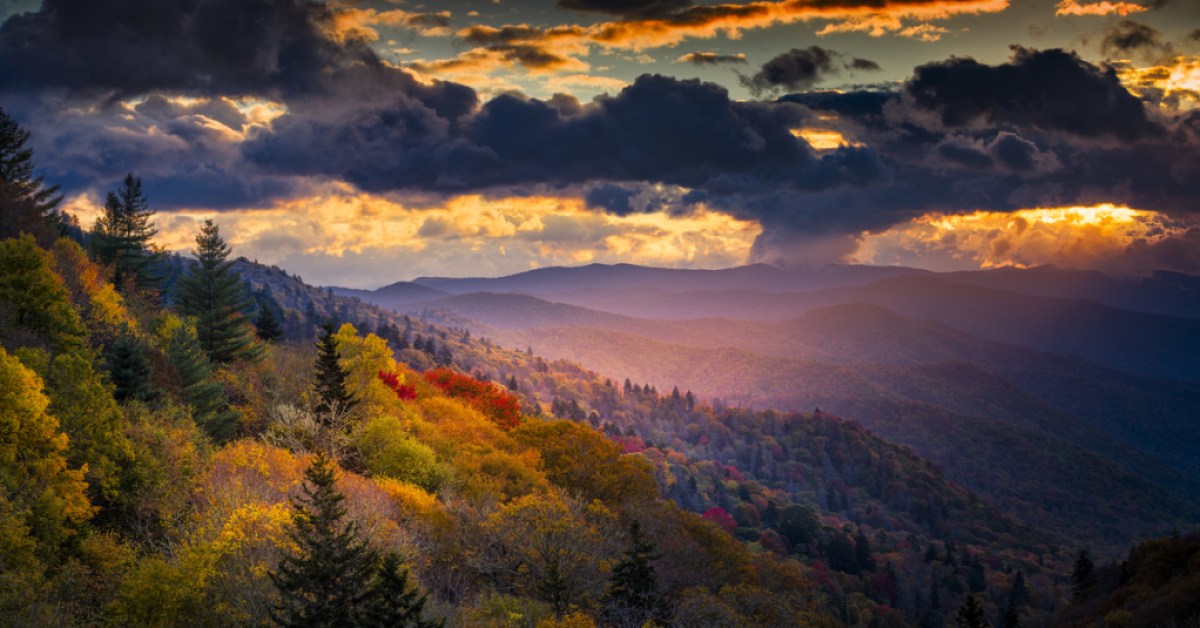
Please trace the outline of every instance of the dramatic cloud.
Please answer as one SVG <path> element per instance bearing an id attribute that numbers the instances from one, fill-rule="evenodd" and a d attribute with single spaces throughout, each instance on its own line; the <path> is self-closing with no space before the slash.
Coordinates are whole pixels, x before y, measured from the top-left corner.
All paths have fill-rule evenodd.
<path id="1" fill-rule="evenodd" d="M 1169 55 L 1173 54 L 1173 46 L 1167 41 L 1163 39 L 1162 35 L 1157 29 L 1129 20 L 1123 20 L 1106 32 L 1101 43 L 1101 51 L 1110 57 L 1135 54 L 1154 56 Z"/>
<path id="2" fill-rule="evenodd" d="M 846 60 L 841 53 L 815 46 L 802 49 L 792 49 L 773 58 L 764 64 L 755 75 L 741 77 L 741 82 L 755 94 L 778 89 L 797 91 L 811 87 L 828 76 L 839 74 L 842 69 L 859 70 L 879 70 L 879 65 L 873 61 L 857 58 Z"/>
<path id="3" fill-rule="evenodd" d="M 334 37 L 334 11 L 323 4 L 293 0 L 129 0 L 98 2 L 91 0 L 46 0 L 39 11 L 13 16 L 0 27 L 0 89 L 63 88 L 128 96 L 160 88 L 206 94 L 236 95 L 289 92 L 311 88 L 325 72 L 355 64 L 378 64 L 374 54 L 359 40 L 337 41 Z"/>
<path id="4" fill-rule="evenodd" d="M 476 26 L 457 33 L 469 49 L 453 63 L 541 68 L 563 88 L 582 83 L 613 91 L 587 102 L 562 94 L 539 100 L 509 90 L 482 102 L 476 91 L 459 83 L 432 80 L 382 61 L 367 44 L 371 30 L 390 24 L 412 29 L 415 15 L 287 0 L 119 0 L 101 8 L 75 0 L 49 0 L 40 11 L 12 18 L 0 26 L 0 86 L 6 108 L 31 129 L 50 178 L 74 196 L 99 194 L 130 169 L 143 175 L 156 208 L 232 212 L 250 230 L 255 212 L 296 211 L 332 185 L 374 198 L 422 198 L 427 206 L 452 206 L 456 198 L 571 199 L 570 209 L 630 229 L 637 220 L 724 220 L 761 229 L 752 252 L 760 260 L 790 260 L 849 255 L 865 233 L 878 233 L 928 214 L 1006 213 L 1031 207 L 1118 204 L 1187 222 L 1200 208 L 1200 112 L 1187 108 L 1199 77 L 1196 60 L 1177 56 L 1149 69 L 1123 64 L 1096 66 L 1067 51 L 1015 48 L 1010 61 L 991 66 L 962 56 L 923 65 L 892 91 L 802 92 L 768 102 L 738 100 L 719 84 L 644 74 L 628 85 L 606 76 L 569 71 L 593 47 L 630 50 L 761 25 L 811 19 L 862 26 L 882 15 L 899 25 L 1006 7 L 1006 2 L 815 0 L 717 5 L 578 2 L 576 8 L 619 15 L 624 19 L 585 26 Z M 813 46 L 778 55 L 745 81 L 756 91 L 803 90 L 838 72 L 878 69 L 875 63 Z M 439 242 L 505 237 L 506 219 L 478 225 L 456 215 L 414 215 L 406 205 L 404 227 L 389 230 L 364 220 L 363 230 Z M 307 252 L 330 256 L 366 254 L 350 245 L 314 245 L 298 224 L 266 221 L 256 232 L 266 238 L 267 224 L 281 225 Z M 1155 45 L 1155 35 L 1121 23 L 1110 46 L 1126 49 Z M 544 240 L 587 232 L 580 219 L 545 228 Z M 607 251 L 622 247 L 606 235 Z"/>
<path id="5" fill-rule="evenodd" d="M 432 13 L 415 13 L 397 9 L 383 11 L 339 6 L 332 13 L 332 36 L 342 42 L 353 39 L 368 41 L 377 41 L 380 37 L 377 26 L 403 26 L 425 36 L 440 36 L 450 34 L 451 14 L 447 11 Z"/>
<path id="6" fill-rule="evenodd" d="M 1093 16 L 1101 16 L 1114 14 L 1125 15 L 1147 11 L 1148 7 L 1140 4 L 1127 2 L 1103 0 L 1099 2 L 1087 3 L 1081 3 L 1076 0 L 1061 0 L 1056 7 L 1056 15 Z"/>
<path id="7" fill-rule="evenodd" d="M 1082 137 L 1107 137 L 1127 141 L 1163 135 L 1164 129 L 1149 118 L 1141 100 L 1130 94 L 1121 84 L 1113 70 L 1094 67 L 1073 54 L 1058 50 L 1040 52 L 1017 47 L 1011 64 L 989 66 L 970 59 L 960 58 L 919 67 L 906 87 L 906 92 L 917 108 L 936 115 L 944 127 L 1015 125 L 1039 130 L 1067 132 Z"/>
<path id="8" fill-rule="evenodd" d="M 626 18 L 653 18 L 667 16 L 678 13 L 693 6 L 691 0 L 557 0 L 556 5 L 561 8 L 587 12 L 600 13 L 614 15 Z"/>
<path id="9" fill-rule="evenodd" d="M 883 233 L 865 237 L 853 257 L 856 261 L 873 264 L 919 264 L 943 270 L 1003 267 L 1007 266 L 1030 267 L 1050 264 L 1062 267 L 1093 268 L 1124 274 L 1138 274 L 1158 270 L 1193 271 L 1200 266 L 1200 227 L 1183 225 L 1160 214 L 1104 204 L 1099 206 L 1028 209 L 1009 213 L 977 212 L 960 215 L 928 214 Z"/>
<path id="10" fill-rule="evenodd" d="M 1139 67 L 1127 62 L 1113 64 L 1121 81 L 1130 91 L 1146 101 L 1158 105 L 1165 113 L 1194 110 L 1200 106 L 1200 57 L 1177 56 L 1171 59 L 1162 60 L 1160 64 L 1144 67 Z"/>
<path id="11" fill-rule="evenodd" d="M 723 35 L 736 39 L 746 31 L 815 20 L 825 22 L 818 35 L 840 32 L 864 32 L 876 37 L 891 34 L 931 41 L 938 40 L 947 29 L 930 23 L 962 15 L 999 12 L 1007 8 L 1010 0 L 785 0 L 703 5 L 668 1 L 563 0 L 560 6 L 616 15 L 622 19 L 587 25 L 555 25 L 512 24 L 503 26 L 475 25 L 457 31 L 459 39 L 473 46 L 453 59 L 426 63 L 423 70 L 458 69 L 463 62 L 478 68 L 483 60 L 492 60 L 492 69 L 509 69 L 515 64 L 534 71 L 577 71 L 593 48 L 639 52 L 649 49 L 675 46 L 689 39 L 710 39 Z"/>
<path id="12" fill-rule="evenodd" d="M 735 64 L 746 64 L 746 58 L 744 54 L 721 54 L 713 52 L 692 52 L 680 56 L 676 61 L 679 63 L 688 63 L 701 66 L 706 65 Z"/>
<path id="13" fill-rule="evenodd" d="M 160 244 L 175 250 L 189 250 L 203 219 L 216 217 L 235 255 L 279 265 L 315 284 L 371 288 L 423 275 L 463 274 L 504 275 L 544 266 L 598 263 L 631 263 L 669 267 L 726 267 L 743 263 L 760 229 L 756 224 L 705 210 L 682 217 L 655 212 L 619 216 L 589 210 L 579 198 L 544 196 L 508 197 L 463 196 L 417 203 L 363 193 L 343 184 L 328 184 L 308 195 L 263 206 L 215 213 L 197 208 L 156 215 Z M 73 197 L 67 208 L 88 224 L 100 213 L 99 197 Z"/>
<path id="14" fill-rule="evenodd" d="M 599 180 L 666 183 L 723 195 L 770 186 L 795 190 L 827 188 L 871 176 L 869 172 L 840 162 L 862 158 L 839 153 L 816 158 L 808 146 L 789 132 L 805 115 L 798 107 L 732 101 L 725 89 L 713 84 L 647 75 L 616 95 L 583 105 L 568 97 L 542 101 L 508 93 L 495 97 L 469 118 L 452 122 L 429 116 L 386 115 L 388 109 L 364 111 L 360 108 L 331 115 L 324 109 L 308 112 L 294 109 L 274 123 L 273 130 L 246 143 L 246 155 L 261 168 L 301 174 L 339 176 L 367 190 L 414 188 L 449 191 L 532 184 L 564 185 Z"/>

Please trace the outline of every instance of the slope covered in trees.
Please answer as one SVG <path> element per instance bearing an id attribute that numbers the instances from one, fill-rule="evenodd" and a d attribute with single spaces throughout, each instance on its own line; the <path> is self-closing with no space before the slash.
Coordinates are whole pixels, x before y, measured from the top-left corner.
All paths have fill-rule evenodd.
<path id="1" fill-rule="evenodd" d="M 278 269 L 234 259 L 212 220 L 200 227 L 195 262 L 161 256 L 144 236 L 154 230 L 148 203 L 131 174 L 106 220 L 73 240 L 21 236 L 0 241 L 0 607 L 6 622 L 17 625 L 308 625 L 335 618 L 363 625 L 633 625 L 648 619 L 675 625 L 834 626 L 945 625 L 962 616 L 973 622 L 1046 622 L 1072 598 L 1081 603 L 1101 585 L 1068 586 L 1075 550 L 1063 529 L 1039 529 L 1013 514 L 1024 502 L 982 498 L 909 449 L 826 412 L 784 413 L 739 408 L 674 387 L 607 379 L 571 362 L 546 360 L 531 349 L 506 349 L 461 327 L 438 325 L 315 288 Z M 816 365 L 812 381 L 871 392 L 880 373 Z M 121 211 L 136 223 L 116 250 L 110 246 Z"/>

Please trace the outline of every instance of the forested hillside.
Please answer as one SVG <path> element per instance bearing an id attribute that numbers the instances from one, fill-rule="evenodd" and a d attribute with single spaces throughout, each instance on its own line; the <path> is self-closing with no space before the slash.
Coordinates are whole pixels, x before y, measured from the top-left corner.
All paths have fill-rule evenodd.
<path id="1" fill-rule="evenodd" d="M 909 371 L 887 375 L 895 366 L 805 364 L 805 380 L 864 417 L 888 416 L 896 440 L 934 449 L 943 465 L 823 409 L 803 413 L 743 408 L 638 377 L 618 379 L 449 326 L 312 286 L 280 269 L 235 258 L 214 220 L 199 223 L 190 259 L 153 247 L 155 211 L 132 173 L 107 197 L 101 218 L 87 230 L 55 210 L 54 190 L 27 178 L 5 224 L 21 227 L 0 243 L 0 615 L 11 625 L 223 626 L 227 625 L 602 626 L 945 626 L 967 614 L 1005 625 L 1040 625 L 1089 612 L 1077 587 L 1079 541 L 1107 554 L 1131 533 L 1188 521 L 1192 507 L 1084 450 L 1065 447 L 1051 460 L 1033 444 L 1047 435 L 1008 416 L 958 429 L 973 420 L 892 396 L 902 384 L 922 390 Z M 1106 506 L 1087 499 L 1103 487 L 1070 482 L 1067 496 L 1033 490 L 1033 475 L 1066 473 L 1075 464 L 1109 476 Z M 690 364 L 701 376 L 740 367 L 729 355 L 723 362 Z M 752 391 L 766 373 L 727 372 Z M 664 350 L 647 356 L 644 369 L 679 357 Z M 1010 463 L 994 457 L 995 447 L 1009 447 Z M 967 466 L 964 455 L 999 465 Z M 1098 520 L 1132 519 L 1119 527 Z"/>

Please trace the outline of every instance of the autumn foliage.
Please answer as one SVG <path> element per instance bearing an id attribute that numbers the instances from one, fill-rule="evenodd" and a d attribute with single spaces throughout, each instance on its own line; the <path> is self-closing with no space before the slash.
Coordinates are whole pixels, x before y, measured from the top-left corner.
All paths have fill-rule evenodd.
<path id="1" fill-rule="evenodd" d="M 378 375 L 379 379 L 390 389 L 395 392 L 398 398 L 403 401 L 408 401 L 415 400 L 417 396 L 415 387 L 408 384 L 401 383 L 399 376 L 395 373 L 379 370 Z"/>
<path id="2" fill-rule="evenodd" d="M 463 400 L 482 413 L 504 430 L 515 428 L 520 422 L 520 403 L 518 398 L 502 388 L 489 382 L 484 382 L 446 368 L 438 368 L 426 372 L 425 377 L 433 384 L 449 396 Z"/>

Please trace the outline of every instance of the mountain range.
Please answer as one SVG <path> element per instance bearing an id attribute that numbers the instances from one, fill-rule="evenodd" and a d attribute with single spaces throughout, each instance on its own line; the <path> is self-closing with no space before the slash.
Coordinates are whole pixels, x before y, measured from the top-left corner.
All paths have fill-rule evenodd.
<path id="1" fill-rule="evenodd" d="M 857 422 L 939 465 L 949 477 L 1030 522 L 1051 529 L 1087 528 L 1091 537 L 1118 544 L 1176 523 L 1196 520 L 1200 501 L 1200 463 L 1191 444 L 1200 440 L 1200 278 L 1164 272 L 1141 278 L 1112 277 L 1095 272 L 1044 268 L 941 273 L 899 268 L 840 266 L 795 271 L 760 265 L 713 271 L 594 265 L 582 267 L 542 269 L 501 278 L 421 278 L 372 291 L 339 291 L 344 294 L 556 359 L 575 362 L 618 380 L 628 378 L 665 390 L 675 387 L 727 404 L 783 411 L 825 410 Z M 1103 509 L 1094 498 L 1097 493 L 1109 496 Z"/>

